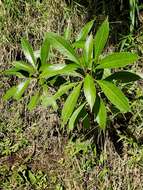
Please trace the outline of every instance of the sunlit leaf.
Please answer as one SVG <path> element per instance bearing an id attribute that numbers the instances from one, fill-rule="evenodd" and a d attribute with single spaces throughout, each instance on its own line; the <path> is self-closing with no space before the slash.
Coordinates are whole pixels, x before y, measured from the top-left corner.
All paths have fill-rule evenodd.
<path id="1" fill-rule="evenodd" d="M 87 101 L 90 106 L 91 111 L 93 107 L 95 102 L 96 96 L 96 90 L 94 82 L 94 79 L 89 74 L 85 77 L 84 82 L 84 93 Z"/>
<path id="2" fill-rule="evenodd" d="M 41 99 L 42 103 L 41 101 L 42 105 L 42 106 L 47 107 L 52 106 L 55 111 L 57 111 L 58 107 L 57 103 L 56 102 L 56 101 L 53 96 L 48 96 L 48 94 L 46 95 L 42 95 L 40 99 Z"/>
<path id="3" fill-rule="evenodd" d="M 39 101 L 40 95 L 38 91 L 34 96 L 32 96 L 28 105 L 28 109 L 31 111 L 36 107 Z"/>
<path id="4" fill-rule="evenodd" d="M 104 93 L 107 97 L 112 103 L 113 104 L 122 112 L 128 112 L 130 109 L 128 100 L 119 88 L 117 87 L 112 83 L 108 81 L 102 80 L 98 81 L 97 81 Z"/>
<path id="5" fill-rule="evenodd" d="M 106 127 L 107 113 L 105 105 L 102 99 L 100 97 L 100 102 L 99 111 L 97 115 L 96 120 L 99 125 L 101 129 L 105 130 Z"/>
<path id="6" fill-rule="evenodd" d="M 35 69 L 33 68 L 34 67 L 29 64 L 21 61 L 16 61 L 14 62 L 13 63 L 14 67 L 19 70 L 23 70 L 28 72 L 32 74 L 35 72 Z"/>
<path id="7" fill-rule="evenodd" d="M 50 43 L 48 39 L 46 37 L 42 44 L 41 48 L 40 53 L 41 62 L 42 66 L 46 66 L 47 65 L 47 61 L 49 57 L 50 49 Z"/>
<path id="8" fill-rule="evenodd" d="M 40 58 L 40 50 L 35 50 L 34 53 L 35 60 L 36 59 Z"/>
<path id="9" fill-rule="evenodd" d="M 63 85 L 59 88 L 59 90 L 54 94 L 53 98 L 54 96 L 54 99 L 58 99 L 59 98 L 64 94 L 66 93 L 78 83 L 69 83 L 71 84 Z"/>
<path id="10" fill-rule="evenodd" d="M 58 35 L 55 33 L 50 32 L 48 33 L 47 34 L 47 38 L 52 46 L 53 47 L 57 49 L 59 51 L 66 57 L 70 60 L 80 65 L 80 63 L 78 59 L 78 57 L 75 52 L 71 44 L 66 40 L 62 37 Z"/>
<path id="11" fill-rule="evenodd" d="M 27 88 L 30 82 L 30 79 L 28 79 L 22 82 L 16 87 L 16 91 L 14 95 L 14 99 L 19 100 L 20 99 Z"/>
<path id="12" fill-rule="evenodd" d="M 107 56 L 101 60 L 100 59 L 99 65 L 97 65 L 96 69 L 114 68 L 118 68 L 127 66 L 129 64 L 133 64 L 134 62 L 138 60 L 138 55 L 133 53 L 127 52 L 121 52 L 119 53 L 112 53 L 112 54 Z"/>
<path id="13" fill-rule="evenodd" d="M 63 64 L 53 64 L 55 65 L 50 65 L 44 69 L 45 70 L 41 73 L 40 77 L 43 78 L 47 78 L 57 75 L 65 74 L 69 74 L 69 73 L 74 71 L 78 68 L 80 67 L 76 64 L 67 64 L 69 65 Z"/>
<path id="14" fill-rule="evenodd" d="M 93 57 L 93 38 L 92 33 L 87 39 L 85 43 L 85 56 L 87 67 L 91 68 L 92 66 L 91 62 L 92 63 L 91 61 Z"/>
<path id="15" fill-rule="evenodd" d="M 74 48 L 83 49 L 85 44 L 85 41 L 77 41 L 73 43 L 73 46 Z"/>
<path id="16" fill-rule="evenodd" d="M 68 127 L 70 131 L 74 129 L 75 123 L 76 120 L 79 114 L 82 110 L 85 105 L 85 103 L 84 103 L 80 105 L 74 112 L 70 118 L 69 121 Z"/>
<path id="17" fill-rule="evenodd" d="M 7 91 L 3 97 L 4 100 L 8 100 L 13 97 L 16 92 L 16 87 L 14 86 L 12 87 L 8 90 Z"/>
<path id="18" fill-rule="evenodd" d="M 26 58 L 33 66 L 34 68 L 35 66 L 35 59 L 33 49 L 31 45 L 28 40 L 27 40 L 24 38 L 22 38 L 21 43 L 22 49 L 24 53 Z"/>
<path id="19" fill-rule="evenodd" d="M 104 47 L 106 46 L 104 45 L 106 45 L 109 34 L 109 24 L 108 19 L 106 19 L 99 28 L 96 34 L 94 42 L 94 50 L 95 48 L 94 52 L 95 56 L 94 54 L 95 64 L 97 63 L 95 62 L 99 59 L 98 58 L 102 52 Z"/>
<path id="20" fill-rule="evenodd" d="M 68 121 L 73 112 L 75 107 L 80 94 L 81 84 L 77 85 L 79 86 L 76 86 L 68 97 L 63 107 L 62 111 L 62 115 L 61 117 L 62 121 L 62 125 L 65 125 Z"/>
<path id="21" fill-rule="evenodd" d="M 31 184 L 35 184 L 37 180 L 34 174 L 29 170 L 28 171 L 28 176 L 31 183 Z"/>
<path id="22" fill-rule="evenodd" d="M 3 72 L 3 74 L 8 75 L 12 75 L 16 76 L 20 78 L 25 78 L 25 74 L 24 76 L 21 72 L 20 74 L 20 70 L 16 68 L 12 68 L 10 69 L 9 69 Z M 27 74 L 29 75 L 28 72 Z"/>
<path id="23" fill-rule="evenodd" d="M 82 29 L 77 38 L 76 41 L 82 41 L 86 40 L 87 37 L 93 25 L 94 21 L 93 19 L 92 21 L 91 21 L 86 24 L 85 25 Z"/>
<path id="24" fill-rule="evenodd" d="M 66 40 L 70 40 L 72 31 L 71 22 L 69 19 L 68 24 L 67 28 L 66 28 L 64 33 L 64 37 Z"/>

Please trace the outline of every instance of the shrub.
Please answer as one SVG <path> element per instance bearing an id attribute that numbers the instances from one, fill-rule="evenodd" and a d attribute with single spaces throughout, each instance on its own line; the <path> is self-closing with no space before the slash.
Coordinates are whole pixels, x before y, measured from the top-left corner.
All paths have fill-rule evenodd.
<path id="1" fill-rule="evenodd" d="M 89 116 L 92 112 L 94 119 L 99 125 L 102 130 L 106 129 L 107 115 L 109 104 L 108 99 L 119 111 L 124 113 L 130 111 L 129 100 L 117 86 L 118 82 L 124 83 L 138 80 L 140 77 L 134 73 L 124 70 L 111 73 L 112 69 L 121 68 L 133 63 L 138 60 L 138 56 L 134 53 L 126 52 L 117 52 L 104 56 L 102 54 L 104 48 L 107 42 L 109 34 L 109 23 L 107 18 L 99 28 L 95 36 L 93 35 L 91 31 L 94 21 L 90 21 L 84 26 L 74 42 L 70 43 L 70 26 L 67 27 L 64 37 L 52 32 L 46 33 L 45 38 L 39 52 L 34 52 L 29 42 L 25 39 L 21 40 L 22 49 L 28 62 L 22 61 L 15 61 L 12 68 L 6 71 L 5 74 L 18 76 L 22 81 L 20 84 L 9 89 L 3 97 L 7 100 L 13 98 L 19 100 L 23 95 L 25 91 L 32 82 L 39 87 L 33 92 L 34 94 L 31 98 L 28 105 L 29 110 L 33 109 L 40 103 L 45 106 L 49 106 L 52 105 L 54 109 L 57 109 L 57 100 L 62 98 L 63 94 L 68 94 L 68 95 L 61 111 L 61 125 L 63 126 L 68 125 L 68 130 L 73 130 L 79 119 L 81 119 L 84 127 L 88 127 L 90 125 Z M 65 63 L 58 62 L 57 64 L 52 64 L 52 57 L 55 56 L 53 49 L 58 50 L 64 57 Z M 58 88 L 55 94 L 49 95 L 49 90 L 54 89 L 57 84 Z M 61 86 L 61 81 L 63 82 Z"/>

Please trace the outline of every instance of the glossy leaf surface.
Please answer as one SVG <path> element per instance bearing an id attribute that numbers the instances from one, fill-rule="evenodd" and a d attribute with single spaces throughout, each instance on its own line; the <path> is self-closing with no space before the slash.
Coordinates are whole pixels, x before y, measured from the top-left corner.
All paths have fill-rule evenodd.
<path id="1" fill-rule="evenodd" d="M 31 111 L 36 107 L 39 101 L 40 96 L 38 91 L 34 96 L 32 96 L 28 105 L 28 109 Z"/>
<path id="2" fill-rule="evenodd" d="M 22 37 L 21 43 L 22 49 L 26 58 L 33 66 L 34 68 L 35 66 L 35 59 L 33 49 L 31 45 L 27 39 L 23 38 Z"/>
<path id="3" fill-rule="evenodd" d="M 30 79 L 28 79 L 22 82 L 16 87 L 16 91 L 14 95 L 14 99 L 19 100 L 20 99 L 27 88 L 30 82 Z"/>
<path id="4" fill-rule="evenodd" d="M 85 56 L 87 67 L 90 68 L 92 67 L 91 61 L 93 57 L 93 37 L 91 34 L 87 39 L 85 45 Z"/>
<path id="5" fill-rule="evenodd" d="M 96 34 L 94 42 L 94 50 L 95 58 L 94 56 L 95 62 L 95 64 L 103 50 L 103 49 L 105 46 L 106 45 L 109 34 L 109 24 L 108 19 L 106 19 L 99 28 Z"/>
<path id="6" fill-rule="evenodd" d="M 90 106 L 91 111 L 93 107 L 95 102 L 96 96 L 96 90 L 94 82 L 94 79 L 89 74 L 85 77 L 84 82 L 84 94 L 89 105 L 90 105 Z"/>
<path id="7" fill-rule="evenodd" d="M 81 84 L 77 85 L 79 86 L 76 86 L 68 97 L 63 107 L 62 111 L 62 115 L 61 117 L 62 121 L 62 125 L 65 125 L 68 121 L 73 112 L 75 107 L 80 94 Z"/>
<path id="8" fill-rule="evenodd" d="M 53 47 L 57 49 L 59 51 L 66 57 L 70 60 L 80 65 L 80 63 L 76 54 L 71 44 L 66 40 L 62 37 L 56 34 L 57 33 L 53 33 L 49 32 L 51 33 L 47 33 L 47 38 L 52 46 Z"/>
<path id="9" fill-rule="evenodd" d="M 107 117 L 107 113 L 105 105 L 102 99 L 100 97 L 100 102 L 99 111 L 96 118 L 97 122 L 99 125 L 101 129 L 105 130 L 106 126 Z"/>
<path id="10" fill-rule="evenodd" d="M 112 83 L 108 81 L 102 80 L 98 81 L 97 81 L 103 91 L 106 96 L 112 103 L 113 104 L 122 112 L 128 112 L 130 109 L 128 100 L 119 88 L 117 87 Z"/>
<path id="11" fill-rule="evenodd" d="M 79 114 L 82 110 L 85 105 L 85 103 L 84 103 L 80 105 L 74 112 L 70 118 L 69 121 L 68 127 L 70 131 L 74 129 L 75 123 L 76 120 Z"/>
<path id="12" fill-rule="evenodd" d="M 69 73 L 74 71 L 80 67 L 76 64 L 67 64 L 69 65 L 61 64 L 53 64 L 55 65 L 50 65 L 44 69 L 45 70 L 41 73 L 40 77 L 43 78 L 47 78 L 57 75 L 65 74 L 69 74 Z"/>
<path id="13" fill-rule="evenodd" d="M 87 37 L 89 32 L 90 32 L 90 31 L 93 25 L 94 21 L 93 19 L 92 21 L 91 21 L 86 24 L 85 25 L 82 29 L 77 38 L 76 41 L 82 41 L 86 40 Z"/>
<path id="14" fill-rule="evenodd" d="M 68 91 L 76 85 L 76 83 L 69 83 L 71 84 L 63 85 L 61 86 L 57 92 L 53 95 L 54 99 L 56 99 L 60 98 L 63 94 L 67 93 L 67 91 Z"/>
<path id="15" fill-rule="evenodd" d="M 137 62 L 138 58 L 137 54 L 135 54 L 128 52 L 121 52 L 119 53 L 112 53 L 112 54 L 107 56 L 100 61 L 99 64 L 96 68 L 97 69 L 113 68 L 118 68 L 127 66 L 129 64 L 133 64 L 136 60 Z"/>

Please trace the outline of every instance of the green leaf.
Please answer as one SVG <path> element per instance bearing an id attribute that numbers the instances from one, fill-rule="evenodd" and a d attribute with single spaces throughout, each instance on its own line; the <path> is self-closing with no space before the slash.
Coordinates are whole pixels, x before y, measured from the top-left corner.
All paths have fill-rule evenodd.
<path id="1" fill-rule="evenodd" d="M 53 98 L 54 96 L 54 99 L 58 99 L 59 98 L 68 91 L 76 85 L 78 83 L 69 83 L 71 84 L 63 85 L 59 88 L 59 90 L 54 94 Z"/>
<path id="2" fill-rule="evenodd" d="M 85 25 L 82 29 L 77 38 L 76 41 L 82 41 L 86 40 L 87 37 L 89 32 L 90 32 L 90 31 L 93 25 L 94 21 L 93 19 L 92 21 L 91 21 L 86 24 Z"/>
<path id="3" fill-rule="evenodd" d="M 94 56 L 95 60 L 95 64 L 103 50 L 104 46 L 105 47 L 109 34 L 109 23 L 107 18 L 102 24 L 98 30 L 95 37 L 94 44 L 95 50 L 94 54 L 95 52 L 95 58 Z"/>
<path id="4" fill-rule="evenodd" d="M 122 112 L 128 112 L 130 109 L 128 100 L 119 88 L 117 87 L 112 83 L 108 81 L 102 80 L 98 81 L 97 81 L 104 93 L 107 97 L 112 103 L 113 104 Z"/>
<path id="5" fill-rule="evenodd" d="M 100 98 L 97 93 L 95 103 L 93 108 L 94 114 L 95 119 L 96 118 L 98 114 L 100 106 Z"/>
<path id="6" fill-rule="evenodd" d="M 16 91 L 14 95 L 14 99 L 19 100 L 20 99 L 27 88 L 30 82 L 30 79 L 26 80 L 22 82 L 16 87 Z"/>
<path id="7" fill-rule="evenodd" d="M 92 67 L 92 62 L 91 61 L 93 57 L 93 38 L 92 33 L 87 39 L 85 45 L 85 55 L 86 63 L 89 69 L 90 68 Z"/>
<path id="8" fill-rule="evenodd" d="M 23 38 L 22 37 L 21 44 L 22 48 L 26 58 L 32 65 L 34 68 L 35 66 L 35 61 L 36 63 L 35 59 L 33 49 L 31 45 L 28 40 L 27 40 Z"/>
<path id="9" fill-rule="evenodd" d="M 29 170 L 28 171 L 28 176 L 31 183 L 31 184 L 35 184 L 37 180 L 36 179 L 35 175 Z"/>
<path id="10" fill-rule="evenodd" d="M 69 122 L 68 127 L 70 131 L 74 129 L 75 122 L 79 114 L 82 110 L 85 105 L 85 103 L 84 103 L 80 105 L 74 112 L 70 118 Z"/>
<path id="11" fill-rule="evenodd" d="M 34 54 L 35 59 L 41 58 L 40 57 L 40 51 L 42 50 L 36 50 L 35 49 Z"/>
<path id="12" fill-rule="evenodd" d="M 61 118 L 62 120 L 62 125 L 65 125 L 68 121 L 70 118 L 70 117 L 72 114 L 77 102 L 79 95 L 80 95 L 81 83 L 77 86 L 76 86 L 68 97 L 63 107 L 62 112 Z"/>
<path id="13" fill-rule="evenodd" d="M 16 76 L 20 78 L 25 78 L 25 76 L 18 71 L 20 70 L 16 68 L 12 68 L 10 69 L 9 69 L 3 72 L 3 74 L 8 75 L 12 75 Z"/>
<path id="14" fill-rule="evenodd" d="M 124 67 L 128 65 L 129 64 L 131 64 L 138 60 L 138 55 L 133 53 L 127 52 L 122 52 L 118 53 L 114 53 L 110 55 L 109 55 L 102 59 L 99 63 L 99 65 L 97 65 L 96 69 L 114 68 Z"/>
<path id="15" fill-rule="evenodd" d="M 94 80 L 88 73 L 84 80 L 84 93 L 87 101 L 90 106 L 92 112 L 92 109 L 94 105 L 96 97 L 96 90 L 94 82 Z"/>
<path id="16" fill-rule="evenodd" d="M 42 66 L 46 66 L 47 65 L 47 61 L 49 57 L 50 49 L 50 43 L 48 39 L 46 37 L 42 44 L 41 48 L 40 53 L 41 62 Z"/>
<path id="17" fill-rule="evenodd" d="M 70 40 L 72 31 L 71 22 L 69 19 L 68 24 L 67 28 L 66 28 L 64 33 L 64 37 L 66 40 Z"/>
<path id="18" fill-rule="evenodd" d="M 87 109 L 83 108 L 82 113 L 82 121 L 84 129 L 89 129 L 90 127 L 90 122 L 89 115 L 86 110 Z"/>
<path id="19" fill-rule="evenodd" d="M 73 43 L 73 47 L 76 48 L 81 49 L 79 48 L 83 49 L 85 44 L 85 41 L 78 41 Z"/>
<path id="20" fill-rule="evenodd" d="M 35 72 L 35 69 L 30 65 L 24 62 L 20 61 L 17 61 L 13 62 L 14 67 L 18 70 L 23 70 L 28 72 L 32 74 Z"/>
<path id="21" fill-rule="evenodd" d="M 65 40 L 63 37 L 59 36 L 55 33 L 50 32 L 48 33 L 47 34 L 47 38 L 52 46 L 59 51 L 70 60 L 80 65 L 80 63 L 78 57 L 75 52 L 72 46 L 69 42 L 70 41 Z"/>
<path id="22" fill-rule="evenodd" d="M 142 78 L 138 75 L 134 73 L 126 71 L 118 71 L 120 72 L 116 72 L 104 79 L 109 81 L 113 80 L 115 80 L 119 81 L 123 83 L 126 83 L 136 81 L 141 79 Z"/>
<path id="23" fill-rule="evenodd" d="M 55 65 L 50 65 L 44 69 L 45 70 L 41 73 L 40 77 L 43 78 L 47 78 L 57 75 L 65 74 L 69 74 L 69 73 L 74 71 L 78 68 L 80 67 L 76 64 L 67 64 L 69 65 L 63 64 L 53 64 Z"/>
<path id="24" fill-rule="evenodd" d="M 101 129 L 105 130 L 106 127 L 107 113 L 105 105 L 101 98 L 100 97 L 100 102 L 99 111 L 97 115 L 96 120 L 99 125 Z"/>
<path id="25" fill-rule="evenodd" d="M 39 101 L 40 95 L 38 91 L 34 96 L 32 96 L 28 105 L 28 109 L 31 111 L 35 108 Z"/>
<path id="26" fill-rule="evenodd" d="M 56 102 L 56 101 L 53 96 L 50 96 L 50 97 L 47 95 L 42 95 L 41 98 L 42 102 L 42 106 L 47 107 L 52 106 L 55 111 L 57 111 L 58 107 L 57 103 Z"/>
<path id="27" fill-rule="evenodd" d="M 14 86 L 12 87 L 7 91 L 3 97 L 4 100 L 8 100 L 13 97 L 16 92 L 16 87 Z"/>

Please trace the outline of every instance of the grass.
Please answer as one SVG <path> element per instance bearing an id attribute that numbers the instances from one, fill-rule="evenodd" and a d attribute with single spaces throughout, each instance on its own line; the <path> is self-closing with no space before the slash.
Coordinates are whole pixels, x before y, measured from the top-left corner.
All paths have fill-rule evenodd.
<path id="1" fill-rule="evenodd" d="M 1 114 L 0 121 L 0 189 L 5 190 L 42 190 L 46 189 L 61 190 L 92 190 L 96 189 L 103 190 L 131 190 L 135 189 L 142 190 L 143 178 L 143 117 L 142 82 L 139 82 L 135 85 L 129 85 L 127 91 L 132 103 L 132 111 L 130 115 L 118 116 L 111 117 L 111 126 L 113 130 L 109 130 L 105 137 L 105 144 L 101 140 L 102 148 L 101 152 L 100 147 L 95 145 L 96 138 L 92 134 L 96 131 L 96 127 L 88 132 L 88 134 L 79 129 L 73 133 L 72 137 L 61 132 L 59 125 L 59 117 L 51 110 L 39 107 L 34 112 L 28 112 L 25 105 L 27 101 L 27 98 L 18 103 L 13 101 L 5 102 L 0 98 L 0 110 Z M 10 66 L 12 61 L 16 59 L 19 60 L 23 55 L 20 49 L 20 40 L 22 36 L 27 36 L 33 44 L 35 49 L 39 49 L 44 33 L 49 30 L 58 32 L 62 35 L 66 22 L 70 19 L 74 27 L 73 37 L 84 23 L 86 11 L 82 6 L 78 7 L 78 4 L 67 7 L 64 1 L 48 0 L 39 1 L 29 0 L 24 1 L 9 0 L 0 1 L 0 66 L 2 70 Z M 0 75 L 0 97 L 2 97 L 5 91 L 12 85 L 17 82 L 17 79 L 12 77 L 10 78 Z M 141 46 L 141 34 L 137 34 L 134 38 L 134 42 L 131 49 L 138 51 Z M 142 65 L 140 61 L 132 70 L 142 72 Z M 118 154 L 117 149 L 122 150 L 122 154 Z M 110 131 L 116 132 L 113 136 Z M 141 50 L 139 55 L 143 56 Z M 133 100 L 134 96 L 138 99 Z"/>

